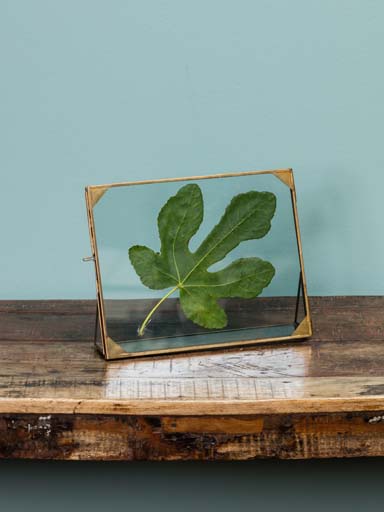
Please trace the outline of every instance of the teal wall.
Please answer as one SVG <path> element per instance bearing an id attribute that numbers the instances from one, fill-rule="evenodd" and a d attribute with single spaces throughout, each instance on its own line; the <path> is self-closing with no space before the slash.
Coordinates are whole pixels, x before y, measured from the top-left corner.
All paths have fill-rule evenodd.
<path id="1" fill-rule="evenodd" d="M 83 185 L 135 179 L 290 166 L 295 168 L 307 274 L 310 294 L 383 294 L 382 254 L 384 250 L 383 221 L 384 153 L 382 149 L 384 109 L 383 32 L 384 3 L 380 0 L 195 0 L 191 1 L 67 0 L 0 0 L 0 85 L 1 261 L 0 298 L 85 298 L 94 296 L 93 269 L 81 262 L 81 257 L 90 253 L 83 196 Z"/>
<path id="2" fill-rule="evenodd" d="M 90 253 L 83 197 L 83 185 L 125 180 L 292 166 L 295 170 L 310 294 L 383 294 L 382 256 L 384 248 L 383 223 L 384 152 L 382 148 L 384 109 L 383 30 L 384 2 L 380 0 L 176 0 L 172 1 L 88 0 L 0 0 L 0 164 L 1 188 L 0 299 L 94 297 L 93 270 L 80 259 Z M 253 463 L 216 465 L 24 463 L 3 461 L 0 465 L 0 509 L 5 511 L 48 510 L 247 510 L 372 510 L 383 501 L 382 460 L 293 463 L 257 461 Z"/>

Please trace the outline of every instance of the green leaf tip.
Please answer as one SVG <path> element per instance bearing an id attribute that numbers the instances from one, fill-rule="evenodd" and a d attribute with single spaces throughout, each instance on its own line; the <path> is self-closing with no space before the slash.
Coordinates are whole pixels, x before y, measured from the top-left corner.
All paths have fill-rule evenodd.
<path id="1" fill-rule="evenodd" d="M 160 240 L 160 252 L 156 252 L 146 246 L 136 245 L 129 249 L 129 258 L 143 285 L 153 290 L 170 289 L 151 310 L 143 321 L 138 331 L 139 335 L 143 335 L 146 327 L 156 311 L 167 298 L 179 290 L 181 308 L 188 319 L 202 327 L 209 329 L 218 329 L 226 327 L 228 319 L 225 310 L 216 302 L 221 298 L 255 298 L 269 285 L 275 274 L 275 270 L 272 264 L 257 257 L 239 258 L 223 269 L 215 272 L 208 272 L 210 267 L 221 260 L 243 241 L 262 238 L 269 232 L 276 207 L 276 196 L 270 192 L 251 191 L 234 196 L 217 224 L 193 253 L 189 249 L 190 240 L 197 232 L 203 220 L 204 209 L 202 192 L 198 184 L 189 184 L 180 188 L 178 192 L 170 198 L 160 210 L 157 221 Z"/>

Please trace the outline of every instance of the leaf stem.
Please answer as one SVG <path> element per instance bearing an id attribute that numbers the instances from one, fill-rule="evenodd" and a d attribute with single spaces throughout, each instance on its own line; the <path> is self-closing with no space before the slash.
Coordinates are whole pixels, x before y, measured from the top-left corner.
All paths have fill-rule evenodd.
<path id="1" fill-rule="evenodd" d="M 138 334 L 139 336 L 143 336 L 146 327 L 150 321 L 153 315 L 163 302 L 179 288 L 179 284 L 173 288 L 162 297 L 155 305 L 147 315 L 138 330 Z"/>

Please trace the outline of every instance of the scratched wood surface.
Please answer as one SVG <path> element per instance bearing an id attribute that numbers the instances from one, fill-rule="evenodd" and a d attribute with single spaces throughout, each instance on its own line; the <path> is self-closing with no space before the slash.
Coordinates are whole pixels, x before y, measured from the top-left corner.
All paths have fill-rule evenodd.
<path id="1" fill-rule="evenodd" d="M 109 362 L 105 362 L 95 351 L 92 342 L 95 308 L 94 301 L 0 301 L 0 457 L 112 460 L 238 460 L 262 457 L 293 458 L 370 456 L 384 455 L 384 297 L 324 297 L 311 299 L 315 335 L 309 341 L 258 346 L 252 348 Z"/>

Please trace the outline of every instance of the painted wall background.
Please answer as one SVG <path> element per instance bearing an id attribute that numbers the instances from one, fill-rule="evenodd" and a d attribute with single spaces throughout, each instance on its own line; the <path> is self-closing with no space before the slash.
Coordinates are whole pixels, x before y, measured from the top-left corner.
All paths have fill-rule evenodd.
<path id="1" fill-rule="evenodd" d="M 65 298 L 94 297 L 93 269 L 80 261 L 90 251 L 83 196 L 84 185 L 136 179 L 291 166 L 295 169 L 307 275 L 310 294 L 383 294 L 384 288 L 382 257 L 384 248 L 383 225 L 384 153 L 382 149 L 384 108 L 383 31 L 384 3 L 379 0 L 197 0 L 191 1 L 131 0 L 0 0 L 0 164 L 1 192 L 0 299 Z M 110 507 L 166 510 L 231 510 L 243 508 L 322 510 L 331 506 L 350 511 L 373 507 L 382 500 L 382 461 L 354 461 L 297 463 L 274 463 L 262 461 L 240 465 L 154 465 L 30 463 L 3 461 L 0 465 L 0 501 L 4 510 L 105 510 Z"/>
<path id="2" fill-rule="evenodd" d="M 86 298 L 94 296 L 93 268 L 81 262 L 81 257 L 90 253 L 83 196 L 84 185 L 135 179 L 290 166 L 295 169 L 307 275 L 311 294 L 380 294 L 384 292 L 382 256 L 384 250 L 383 219 L 384 154 L 382 147 L 384 109 L 383 30 L 384 3 L 379 0 L 242 0 L 146 1 L 54 0 L 0 0 L 0 103 L 1 243 L 0 298 Z"/>

